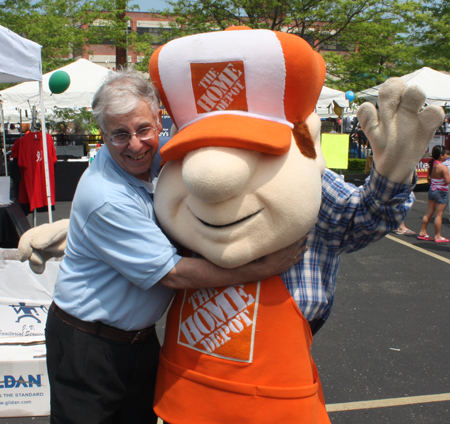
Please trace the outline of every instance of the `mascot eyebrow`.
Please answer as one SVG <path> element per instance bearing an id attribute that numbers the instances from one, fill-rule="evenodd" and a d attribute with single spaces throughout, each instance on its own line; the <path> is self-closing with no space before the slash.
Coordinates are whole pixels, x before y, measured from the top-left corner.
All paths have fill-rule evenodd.
<path id="1" fill-rule="evenodd" d="M 310 158 L 315 159 L 317 155 L 316 152 L 314 142 L 309 131 L 307 124 L 303 122 L 298 121 L 294 123 L 293 134 L 297 145 L 303 156 Z"/>

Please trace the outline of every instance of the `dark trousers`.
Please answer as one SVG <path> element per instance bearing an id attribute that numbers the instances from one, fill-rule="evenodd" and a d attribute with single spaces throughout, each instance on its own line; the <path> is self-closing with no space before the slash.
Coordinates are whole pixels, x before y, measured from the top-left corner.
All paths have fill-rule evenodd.
<path id="1" fill-rule="evenodd" d="M 319 318 L 311 321 L 309 321 L 309 324 L 311 329 L 312 335 L 315 335 L 322 327 L 325 323 L 325 320 Z"/>
<path id="2" fill-rule="evenodd" d="M 46 328 L 47 364 L 51 395 L 51 424 L 157 424 L 157 418 L 153 410 L 153 401 L 160 346 L 155 330 L 147 340 L 133 344 L 116 342 L 100 338 L 75 328 L 62 321 L 49 311 Z"/>

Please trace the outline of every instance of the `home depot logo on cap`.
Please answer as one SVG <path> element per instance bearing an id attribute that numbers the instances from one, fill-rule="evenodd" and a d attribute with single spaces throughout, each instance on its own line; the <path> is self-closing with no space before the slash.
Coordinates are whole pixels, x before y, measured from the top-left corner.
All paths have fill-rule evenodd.
<path id="1" fill-rule="evenodd" d="M 163 102 L 179 131 L 161 150 L 161 157 L 166 161 L 179 159 L 189 152 L 203 147 L 216 146 L 240 148 L 278 155 L 284 155 L 290 149 L 292 130 L 295 123 L 303 122 L 310 113 L 314 111 L 325 77 L 325 64 L 321 56 L 311 48 L 306 41 L 295 35 L 267 30 L 254 30 L 244 27 L 233 27 L 226 31 L 198 34 L 176 39 L 160 47 L 152 56 L 149 66 L 151 79 L 159 91 Z"/>

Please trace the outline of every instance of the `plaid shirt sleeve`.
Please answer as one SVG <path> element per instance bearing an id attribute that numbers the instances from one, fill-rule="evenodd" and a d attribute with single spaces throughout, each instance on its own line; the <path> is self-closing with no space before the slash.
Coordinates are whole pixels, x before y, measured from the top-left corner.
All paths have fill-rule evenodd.
<path id="1" fill-rule="evenodd" d="M 388 181 L 373 168 L 371 174 L 363 186 L 359 187 L 344 182 L 342 177 L 327 169 L 322 178 L 322 202 L 317 221 L 314 228 L 309 232 L 307 241 L 308 249 L 305 253 L 303 260 L 281 276 L 291 294 L 307 320 L 321 319 L 326 320 L 330 313 L 334 298 L 337 273 L 341 254 L 356 251 L 381 238 L 389 232 L 397 228 L 404 219 L 414 203 L 413 184 L 399 184 Z"/>

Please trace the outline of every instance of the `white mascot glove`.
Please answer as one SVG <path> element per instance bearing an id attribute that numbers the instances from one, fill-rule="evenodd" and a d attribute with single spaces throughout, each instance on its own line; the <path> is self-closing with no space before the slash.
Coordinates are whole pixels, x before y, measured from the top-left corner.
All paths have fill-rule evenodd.
<path id="1" fill-rule="evenodd" d="M 406 82 L 399 78 L 390 78 L 382 86 L 379 91 L 379 113 L 371 103 L 365 103 L 358 108 L 357 115 L 363 130 L 370 142 L 373 152 L 373 158 L 377 171 L 384 177 L 391 181 L 398 183 L 410 183 L 414 171 L 436 130 L 444 121 L 444 110 L 439 106 L 434 105 L 423 108 L 426 97 L 425 93 L 417 86 L 407 86 Z"/>
<path id="2" fill-rule="evenodd" d="M 35 273 L 40 274 L 44 273 L 46 261 L 54 257 L 63 257 L 66 246 L 66 241 L 67 231 L 69 224 L 69 219 L 63 219 L 50 224 L 44 224 L 31 229 L 24 233 L 20 239 L 18 247 L 19 253 L 19 257 L 22 262 L 29 260 L 30 267 Z"/>

